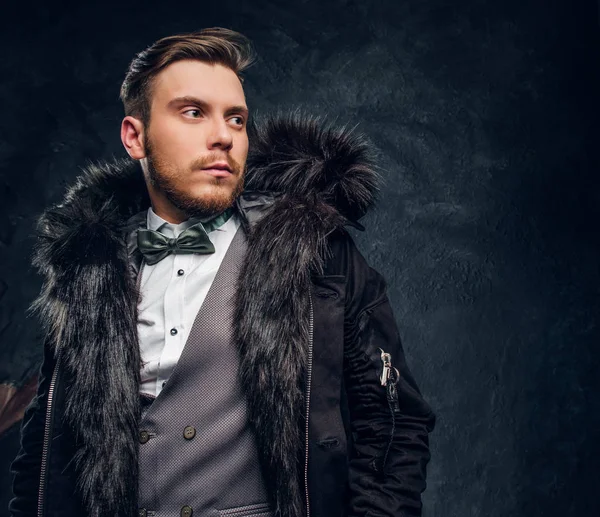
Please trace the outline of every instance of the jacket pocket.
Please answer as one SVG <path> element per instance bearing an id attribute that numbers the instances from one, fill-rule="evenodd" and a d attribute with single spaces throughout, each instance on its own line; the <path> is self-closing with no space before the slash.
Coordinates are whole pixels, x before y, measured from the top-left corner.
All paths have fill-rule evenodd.
<path id="1" fill-rule="evenodd" d="M 268 503 L 260 503 L 218 510 L 220 517 L 272 517 L 272 513 Z"/>

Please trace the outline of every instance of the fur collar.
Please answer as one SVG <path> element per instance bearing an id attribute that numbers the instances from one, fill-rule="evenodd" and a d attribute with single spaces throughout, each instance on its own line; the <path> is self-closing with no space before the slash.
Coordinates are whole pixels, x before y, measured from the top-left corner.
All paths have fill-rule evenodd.
<path id="1" fill-rule="evenodd" d="M 321 271 L 326 254 L 326 236 L 338 227 L 356 222 L 373 204 L 379 178 L 371 162 L 370 145 L 360 134 L 322 124 L 320 120 L 297 111 L 265 118 L 249 128 L 250 150 L 245 191 L 236 202 L 248 235 L 248 256 L 241 272 L 235 308 L 236 326 L 233 332 L 240 347 L 242 383 L 248 398 L 250 420 L 256 431 L 262 466 L 278 517 L 296 517 L 303 514 L 302 467 L 305 372 L 309 337 L 310 307 L 309 303 L 310 273 Z M 137 513 L 137 439 L 139 417 L 140 354 L 137 333 L 137 290 L 130 269 L 130 252 L 127 245 L 127 229 L 132 217 L 150 205 L 139 164 L 127 158 L 88 166 L 68 190 L 62 203 L 46 210 L 40 218 L 34 264 L 45 277 L 43 288 L 33 307 L 38 312 L 53 348 L 61 353 L 61 375 L 67 386 L 64 420 L 74 430 L 77 446 L 75 461 L 79 487 L 89 516 L 129 516 Z"/>

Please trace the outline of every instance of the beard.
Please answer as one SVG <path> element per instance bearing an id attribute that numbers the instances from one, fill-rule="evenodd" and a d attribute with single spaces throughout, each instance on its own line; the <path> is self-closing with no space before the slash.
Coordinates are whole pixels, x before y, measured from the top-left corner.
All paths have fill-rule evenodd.
<path id="1" fill-rule="evenodd" d="M 193 162 L 189 168 L 184 169 L 166 161 L 156 154 L 150 139 L 146 138 L 145 149 L 147 161 L 147 177 L 151 185 L 162 192 L 167 200 L 175 207 L 189 217 L 197 217 L 201 219 L 211 218 L 221 213 L 233 205 L 236 199 L 242 192 L 244 188 L 245 168 L 227 156 L 227 162 L 237 180 L 234 188 L 230 189 L 227 185 L 226 179 L 208 176 L 205 184 L 210 187 L 210 192 L 202 195 L 195 195 L 185 184 L 186 177 L 195 169 L 203 168 L 216 161 L 223 160 L 222 153 L 218 154 L 208 155 Z"/>

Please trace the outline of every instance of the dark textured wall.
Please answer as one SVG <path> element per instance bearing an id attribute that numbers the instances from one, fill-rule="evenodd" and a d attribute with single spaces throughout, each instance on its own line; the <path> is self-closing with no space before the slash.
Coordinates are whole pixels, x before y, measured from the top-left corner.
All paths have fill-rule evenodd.
<path id="1" fill-rule="evenodd" d="M 49 203 L 58 201 L 64 188 L 88 161 L 124 155 L 118 133 L 122 110 L 117 94 L 131 56 L 162 35 L 216 25 L 237 29 L 254 40 L 260 59 L 244 82 L 248 103 L 255 112 L 298 106 L 360 127 L 379 149 L 386 182 L 378 208 L 362 221 L 369 230 L 355 238 L 372 265 L 386 276 L 410 367 L 437 415 L 424 516 L 548 517 L 595 516 L 600 514 L 597 492 L 600 418 L 598 328 L 600 265 L 599 238 L 598 119 L 598 7 L 590 2 L 460 0 L 318 1 L 287 2 L 268 0 L 246 3 L 224 0 L 216 2 L 137 2 L 105 2 L 103 6 L 35 7 L 13 3 L 0 20 L 0 89 L 3 108 L 0 126 L 0 381 L 21 383 L 38 368 L 37 327 L 23 313 L 41 285 L 29 265 L 33 216 Z M 0 515 L 6 515 L 10 479 L 7 468 L 18 447 L 18 424 L 0 438 Z"/>

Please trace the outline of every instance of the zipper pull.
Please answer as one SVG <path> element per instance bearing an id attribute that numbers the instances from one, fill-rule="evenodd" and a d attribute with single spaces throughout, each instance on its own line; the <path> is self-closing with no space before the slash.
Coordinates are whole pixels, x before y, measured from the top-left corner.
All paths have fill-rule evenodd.
<path id="1" fill-rule="evenodd" d="M 391 357 L 389 353 L 385 353 L 383 349 L 379 348 L 381 352 L 381 358 L 383 365 L 383 370 L 380 379 L 381 385 L 385 387 L 390 379 L 391 369 Z"/>
<path id="2" fill-rule="evenodd" d="M 391 363 L 391 355 L 385 352 L 380 348 L 381 354 L 381 358 L 383 365 L 383 370 L 380 379 L 382 386 L 386 387 L 386 391 L 389 403 L 392 409 L 396 413 L 400 411 L 397 391 L 396 386 L 399 380 L 399 372 Z"/>

